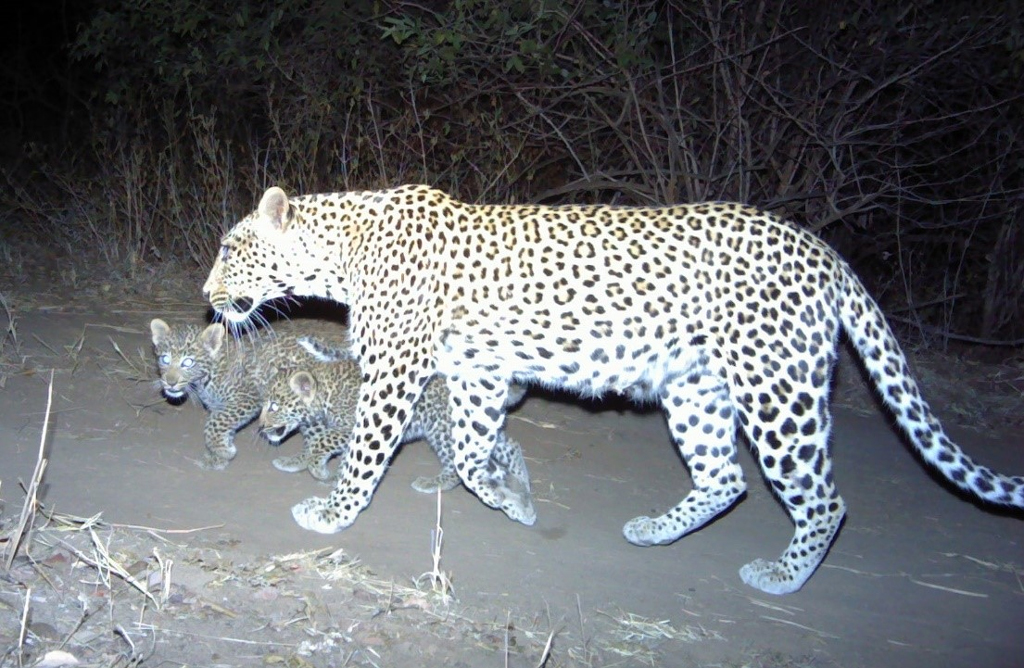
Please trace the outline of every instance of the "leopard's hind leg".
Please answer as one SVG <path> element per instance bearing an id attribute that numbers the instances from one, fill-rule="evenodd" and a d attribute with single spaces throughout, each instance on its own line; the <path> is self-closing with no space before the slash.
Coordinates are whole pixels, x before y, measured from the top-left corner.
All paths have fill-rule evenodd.
<path id="1" fill-rule="evenodd" d="M 783 415 L 776 423 L 768 422 L 762 417 L 773 413 L 771 406 L 738 406 L 745 419 L 741 420 L 764 475 L 776 496 L 781 500 L 795 526 L 794 535 L 788 547 L 776 561 L 757 559 L 740 568 L 740 577 L 748 585 L 770 594 L 787 594 L 799 590 L 822 562 L 845 516 L 846 506 L 836 487 L 832 472 L 832 461 L 828 446 L 831 424 L 826 385 L 817 388 L 807 385 L 794 394 L 802 407 L 798 420 L 793 418 L 791 405 L 779 413 Z"/>
<path id="2" fill-rule="evenodd" d="M 691 474 L 693 488 L 681 502 L 663 515 L 654 518 L 643 516 L 632 519 L 623 528 L 624 537 L 634 544 L 644 546 L 670 543 L 699 528 L 732 505 L 746 489 L 743 473 L 737 461 L 734 443 L 734 410 L 725 381 L 705 368 L 679 376 L 663 388 L 660 397 L 674 441 Z"/>

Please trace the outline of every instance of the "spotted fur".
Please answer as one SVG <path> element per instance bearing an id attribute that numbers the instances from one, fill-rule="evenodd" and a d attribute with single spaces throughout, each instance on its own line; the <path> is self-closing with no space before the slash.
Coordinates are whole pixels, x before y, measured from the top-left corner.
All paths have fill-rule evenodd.
<path id="1" fill-rule="evenodd" d="M 790 545 L 776 561 L 757 559 L 739 570 L 745 583 L 772 594 L 799 590 L 822 561 L 847 509 L 835 486 L 828 443 L 831 427 L 829 385 L 841 328 L 846 330 L 876 389 L 923 460 L 964 491 L 995 504 L 1024 508 L 1024 478 L 1003 476 L 972 461 L 948 438 L 921 394 L 895 337 L 879 309 L 848 265 L 819 238 L 767 212 L 733 203 L 704 203 L 655 208 L 588 206 L 470 205 L 424 185 L 390 190 L 287 197 L 279 187 L 268 190 L 257 209 L 226 234 L 204 289 L 214 309 L 235 326 L 245 326 L 260 302 L 288 295 L 314 295 L 349 304 L 353 349 L 364 373 L 345 473 L 327 499 L 313 498 L 293 507 L 293 517 L 305 528 L 328 533 L 349 526 L 366 506 L 428 380 L 437 372 L 446 375 L 454 426 L 456 467 L 465 484 L 487 502 L 488 461 L 503 426 L 509 382 L 538 383 L 591 395 L 616 392 L 661 403 L 677 448 L 692 474 L 693 488 L 679 504 L 659 517 L 637 517 L 624 525 L 625 538 L 636 545 L 667 544 L 697 529 L 735 503 L 747 488 L 734 448 L 736 426 L 744 432 L 768 482 L 796 525 Z"/>
<path id="2" fill-rule="evenodd" d="M 271 442 L 279 442 L 297 429 L 302 430 L 305 446 L 302 454 L 295 457 L 275 459 L 273 463 L 279 470 L 292 472 L 307 470 L 318 479 L 329 480 L 328 460 L 337 455 L 344 456 L 352 431 L 361 382 L 361 371 L 353 360 L 309 362 L 290 374 L 280 374 L 266 391 L 260 418 L 261 431 Z M 447 388 L 442 378 L 436 377 L 429 382 L 414 409 L 412 418 L 402 437 L 403 444 L 421 438 L 426 440 L 441 462 L 442 470 L 437 476 L 417 478 L 411 486 L 424 494 L 450 490 L 461 483 L 454 464 L 452 431 Z M 494 484 L 488 492 L 501 500 L 499 507 L 513 520 L 532 526 L 536 518 L 531 496 L 529 477 L 519 444 L 503 436 L 490 457 L 495 476 Z M 509 392 L 510 401 L 516 403 L 522 399 L 525 389 L 514 385 Z M 334 355 L 324 355 L 320 347 L 314 349 L 319 359 L 334 359 Z"/>
<path id="3" fill-rule="evenodd" d="M 191 324 L 178 324 L 173 327 L 158 317 L 150 322 L 151 335 L 160 375 L 160 384 L 163 394 L 172 401 L 182 401 L 189 395 L 210 412 L 203 430 L 207 451 L 198 464 L 209 470 L 223 470 L 236 455 L 235 433 L 258 417 L 263 404 L 263 394 L 268 384 L 281 369 L 292 369 L 309 359 L 309 352 L 298 342 L 300 338 L 314 336 L 319 340 L 328 342 L 338 350 L 346 350 L 349 343 L 345 327 L 323 321 L 306 321 L 284 322 L 271 329 L 255 332 L 239 341 L 226 337 L 224 324 L 214 323 L 204 328 Z"/>

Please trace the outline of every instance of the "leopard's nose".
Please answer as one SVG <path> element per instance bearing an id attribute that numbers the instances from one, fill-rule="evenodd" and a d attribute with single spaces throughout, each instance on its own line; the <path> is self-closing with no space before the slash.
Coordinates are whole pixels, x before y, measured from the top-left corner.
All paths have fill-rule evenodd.
<path id="1" fill-rule="evenodd" d="M 211 283 L 213 279 L 212 274 L 204 283 L 202 289 L 202 293 L 205 299 L 209 299 L 212 289 Z"/>

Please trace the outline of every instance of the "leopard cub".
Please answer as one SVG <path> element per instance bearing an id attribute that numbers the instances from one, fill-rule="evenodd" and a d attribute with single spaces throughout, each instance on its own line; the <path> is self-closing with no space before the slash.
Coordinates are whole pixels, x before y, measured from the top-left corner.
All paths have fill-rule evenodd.
<path id="1" fill-rule="evenodd" d="M 188 396 L 200 402 L 209 413 L 204 429 L 207 452 L 199 464 L 203 469 L 222 470 L 237 453 L 234 434 L 257 418 L 263 405 L 263 396 L 269 382 L 282 370 L 292 369 L 307 361 L 309 354 L 298 342 L 300 338 L 311 335 L 330 342 L 339 350 L 347 350 L 348 342 L 347 330 L 340 325 L 323 321 L 287 321 L 236 340 L 227 335 L 224 325 L 215 323 L 204 328 L 191 324 L 170 325 L 158 317 L 150 322 L 151 336 L 159 367 L 161 392 L 171 401 L 182 401 Z"/>
<path id="2" fill-rule="evenodd" d="M 279 470 L 292 472 L 306 470 L 322 481 L 332 477 L 327 467 L 328 459 L 345 453 L 355 422 L 356 407 L 362 380 L 359 366 L 353 359 L 338 359 L 338 355 L 311 336 L 304 340 L 312 355 L 306 365 L 290 374 L 279 374 L 268 388 L 260 417 L 261 433 L 272 442 L 278 442 L 297 429 L 302 430 L 305 446 L 301 456 L 276 458 L 273 463 Z M 402 436 L 402 443 L 425 439 L 441 462 L 442 471 L 434 477 L 418 477 L 412 484 L 413 489 L 425 493 L 450 490 L 461 483 L 454 462 L 452 430 L 447 387 L 443 378 L 435 377 L 429 381 Z M 530 526 L 535 522 L 536 514 L 532 501 L 529 476 L 519 443 L 505 436 L 493 450 L 488 465 L 493 475 L 492 492 L 502 499 L 500 507 L 513 520 Z M 517 404 L 526 392 L 522 386 L 513 385 L 509 393 L 508 405 Z M 344 476 L 343 468 L 339 468 L 337 476 Z"/>

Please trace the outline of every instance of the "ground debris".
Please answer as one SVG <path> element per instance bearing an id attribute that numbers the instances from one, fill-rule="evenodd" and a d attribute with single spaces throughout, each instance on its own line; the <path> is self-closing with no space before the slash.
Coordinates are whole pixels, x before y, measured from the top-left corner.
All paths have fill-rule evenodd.
<path id="1" fill-rule="evenodd" d="M 148 665 L 257 665 L 308 668 L 336 665 L 377 666 L 393 661 L 441 662 L 481 655 L 491 663 L 513 657 L 536 666 L 553 631 L 538 627 L 542 615 L 520 620 L 475 621 L 448 595 L 379 577 L 358 558 L 338 548 L 260 557 L 231 554 L 232 545 L 187 544 L 159 538 L 159 530 L 106 524 L 101 518 L 44 515 L 10 568 L 0 578 L 0 636 L 19 639 L 0 659 L 0 668 L 62 666 L 138 667 Z M 600 653 L 620 656 L 632 641 L 609 633 L 591 638 L 586 663 L 594 666 Z M 646 662 L 659 655 L 653 647 L 631 649 Z M 579 651 L 571 647 L 558 665 L 575 666 Z"/>

